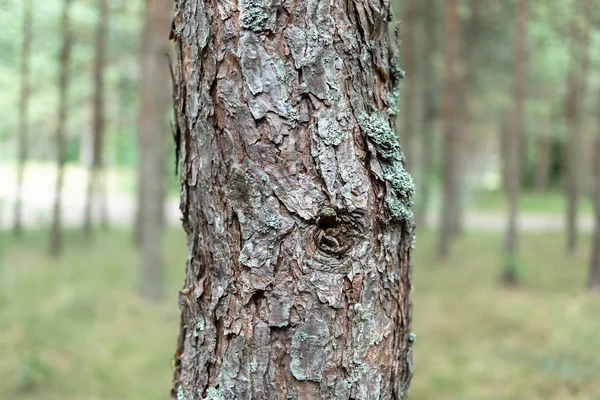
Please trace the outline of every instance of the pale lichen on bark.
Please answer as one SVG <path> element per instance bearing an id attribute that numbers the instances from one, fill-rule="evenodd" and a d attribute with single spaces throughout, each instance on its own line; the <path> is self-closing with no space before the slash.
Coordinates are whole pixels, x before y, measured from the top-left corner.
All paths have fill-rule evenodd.
<path id="1" fill-rule="evenodd" d="M 295 398 L 300 399 L 405 399 L 412 372 L 410 329 L 411 312 L 409 255 L 412 241 L 410 208 L 415 187 L 403 167 L 401 150 L 394 131 L 389 93 L 395 90 L 400 79 L 392 44 L 388 38 L 389 1 L 269 0 L 214 1 L 180 0 L 176 2 L 174 29 L 177 60 L 174 94 L 177 127 L 181 132 L 181 206 L 189 247 L 179 344 L 176 355 L 173 398 L 180 392 L 194 394 L 198 398 L 220 395 L 225 399 Z"/>

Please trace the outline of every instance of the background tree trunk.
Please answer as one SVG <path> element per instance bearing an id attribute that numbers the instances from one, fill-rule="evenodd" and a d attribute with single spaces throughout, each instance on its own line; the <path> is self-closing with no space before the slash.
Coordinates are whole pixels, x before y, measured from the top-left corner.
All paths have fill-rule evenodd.
<path id="1" fill-rule="evenodd" d="M 416 0 L 404 0 L 402 20 L 402 38 L 400 50 L 400 59 L 403 68 L 409 77 L 403 85 L 401 100 L 403 105 L 402 118 L 402 129 L 401 136 L 403 145 L 405 152 L 413 157 L 415 122 L 417 118 L 416 95 L 417 74 L 416 61 L 416 21 L 417 15 Z M 414 165 L 414 160 L 405 159 L 405 167 L 412 172 L 411 165 Z"/>
<path id="2" fill-rule="evenodd" d="M 101 191 L 101 185 L 102 171 L 104 167 L 103 156 L 103 148 L 105 121 L 104 86 L 104 73 L 106 61 L 106 39 L 108 24 L 108 5 L 107 0 L 97 0 L 99 15 L 95 39 L 96 57 L 94 65 L 94 82 L 95 86 L 93 104 L 93 128 L 92 151 L 92 159 L 89 171 L 85 205 L 83 229 L 85 237 L 90 238 L 92 234 L 94 210 L 101 211 L 97 208 L 102 206 Z"/>
<path id="3" fill-rule="evenodd" d="M 62 193 L 64 174 L 64 167 L 66 159 L 65 148 L 65 141 L 67 122 L 67 110 L 69 75 L 69 68 L 72 40 L 72 36 L 70 20 L 70 9 L 72 0 L 65 0 L 63 7 L 61 25 L 63 42 L 60 57 L 59 86 L 58 112 L 56 134 L 57 174 L 55 188 L 52 221 L 50 235 L 50 253 L 57 257 L 62 251 L 62 231 L 61 227 L 62 203 Z"/>
<path id="4" fill-rule="evenodd" d="M 525 51 L 526 29 L 526 0 L 517 0 L 515 8 L 516 36 L 513 76 L 513 107 L 507 145 L 508 152 L 506 170 L 507 175 L 506 186 L 508 205 L 508 221 L 506 234 L 505 257 L 502 281 L 506 284 L 511 286 L 517 284 L 517 233 L 518 201 L 521 179 L 523 120 L 525 90 L 526 56 Z"/>
<path id="5" fill-rule="evenodd" d="M 23 0 L 23 19 L 21 59 L 21 87 L 19 109 L 18 156 L 16 190 L 16 195 L 14 209 L 14 232 L 16 236 L 20 236 L 22 232 L 22 195 L 25 169 L 29 150 L 29 132 L 28 119 L 30 88 L 29 67 L 31 49 L 32 33 L 32 25 L 33 21 L 31 0 Z"/>
<path id="6" fill-rule="evenodd" d="M 179 344 L 175 357 L 173 399 L 200 396 L 233 399 L 292 398 L 301 399 L 406 399 L 412 372 L 412 350 L 409 255 L 413 238 L 411 204 L 415 186 L 400 161 L 402 157 L 389 110 L 391 93 L 397 93 L 402 74 L 388 37 L 389 2 L 305 0 L 275 5 L 249 0 L 238 3 L 178 1 L 175 12 L 174 33 L 177 56 L 175 103 L 182 161 L 181 209 L 189 246 L 186 280 L 181 293 L 182 317 Z"/>
<path id="7" fill-rule="evenodd" d="M 481 0 L 469 0 L 470 15 L 461 37 L 462 39 L 460 44 L 462 63 L 462 71 L 460 75 L 457 91 L 460 100 L 459 105 L 455 110 L 457 121 L 455 125 L 457 142 L 454 147 L 456 152 L 456 183 L 460 186 L 456 187 L 457 198 L 453 205 L 455 209 L 451 211 L 452 218 L 452 234 L 455 238 L 463 232 L 465 194 L 467 189 L 466 172 L 466 155 L 469 141 L 473 139 L 473 120 L 472 103 L 474 94 L 477 87 L 477 68 L 475 56 L 477 42 L 480 32 L 480 12 Z"/>
<path id="8" fill-rule="evenodd" d="M 536 139 L 536 157 L 535 180 L 535 189 L 540 192 L 543 192 L 548 189 L 548 182 L 550 169 L 550 142 L 549 131 L 540 133 Z M 550 115 L 547 121 L 547 125 L 550 126 Z"/>
<path id="9" fill-rule="evenodd" d="M 568 77 L 565 104 L 565 123 L 566 127 L 564 175 L 564 185 L 567 204 L 566 216 L 567 236 L 567 253 L 571 253 L 577 248 L 578 235 L 577 216 L 582 183 L 581 175 L 583 155 L 582 141 L 584 101 L 585 97 L 587 75 L 589 60 L 588 56 L 590 20 L 592 13 L 592 2 L 588 0 L 583 3 L 576 3 L 574 14 L 571 21 L 570 39 L 572 44 L 571 53 L 571 63 Z"/>
<path id="10" fill-rule="evenodd" d="M 420 138 L 421 142 L 420 175 L 418 184 L 419 192 L 416 203 L 416 220 L 417 226 L 422 226 L 426 220 L 430 202 L 431 176 L 435 140 L 434 133 L 439 111 L 437 101 L 438 94 L 436 77 L 433 59 L 438 49 L 437 10 L 438 0 L 425 0 L 421 5 L 421 11 L 423 15 L 423 28 L 425 40 L 423 51 L 424 53 L 421 70 L 423 93 L 422 129 Z"/>
<path id="11" fill-rule="evenodd" d="M 167 56 L 170 47 L 169 34 L 171 26 L 172 2 L 168 0 L 146 0 L 142 42 L 141 101 L 139 125 L 140 160 L 139 179 L 138 230 L 141 260 L 141 291 L 145 298 L 154 299 L 160 297 L 162 290 L 162 267 L 163 257 L 161 249 L 162 243 L 162 215 L 164 211 L 164 198 L 163 194 L 165 177 L 163 151 L 168 131 L 166 121 L 169 104 L 168 78 L 169 74 Z"/>
<path id="12" fill-rule="evenodd" d="M 458 23 L 457 0 L 445 0 L 445 40 L 444 67 L 445 74 L 444 81 L 443 106 L 443 126 L 442 187 L 442 199 L 438 248 L 438 258 L 443 259 L 448 256 L 455 220 L 452 212 L 456 212 L 460 189 L 458 173 L 459 155 L 459 140 L 456 126 L 457 110 L 455 106 L 457 98 L 457 88 L 456 59 L 458 51 Z"/>
<path id="13" fill-rule="evenodd" d="M 593 290 L 600 290 L 600 123 L 599 123 L 596 129 L 598 131 L 595 136 L 594 173 L 593 175 L 595 183 L 594 198 L 594 232 L 592 244 L 592 250 L 590 260 L 590 270 L 588 278 L 588 287 Z M 600 122 L 600 114 L 597 119 Z"/>

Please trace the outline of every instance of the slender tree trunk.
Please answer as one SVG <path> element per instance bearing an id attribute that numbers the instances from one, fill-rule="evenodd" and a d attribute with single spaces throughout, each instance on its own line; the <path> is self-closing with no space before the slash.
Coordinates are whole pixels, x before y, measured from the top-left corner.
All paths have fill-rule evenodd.
<path id="1" fill-rule="evenodd" d="M 402 120 L 402 134 L 401 136 L 406 154 L 414 155 L 413 149 L 415 122 L 417 117 L 416 108 L 416 85 L 417 81 L 416 54 L 416 16 L 417 18 L 416 0 L 404 0 L 402 20 L 402 38 L 400 52 L 400 59 L 405 70 L 409 78 L 404 82 L 401 100 L 403 105 Z M 412 160 L 406 159 L 405 164 L 406 168 L 412 171 L 409 164 Z"/>
<path id="2" fill-rule="evenodd" d="M 462 35 L 461 51 L 463 71 L 460 77 L 457 90 L 460 100 L 459 107 L 455 108 L 457 122 L 456 126 L 457 132 L 456 138 L 458 142 L 455 146 L 456 156 L 456 174 L 457 178 L 456 182 L 459 186 L 456 191 L 457 198 L 453 205 L 455 209 L 451 211 L 452 221 L 452 236 L 458 236 L 463 232 L 464 212 L 464 196 L 466 189 L 466 150 L 472 137 L 473 118 L 472 107 L 473 98 L 477 87 L 476 83 L 477 73 L 475 56 L 477 40 L 480 29 L 480 10 L 481 0 L 469 0 L 470 15 L 465 30 Z"/>
<path id="3" fill-rule="evenodd" d="M 565 164 L 564 185 L 567 204 L 566 216 L 567 236 L 567 251 L 570 255 L 576 248 L 578 240 L 578 228 L 577 224 L 579 203 L 581 188 L 582 152 L 583 109 L 586 89 L 587 72 L 589 61 L 588 51 L 589 45 L 589 34 L 592 11 L 592 0 L 586 0 L 584 4 L 577 3 L 575 13 L 571 23 L 572 58 L 567 85 L 567 94 L 565 102 L 565 119 L 567 135 L 565 146 Z M 580 21 L 584 20 L 583 28 Z"/>
<path id="4" fill-rule="evenodd" d="M 246 0 L 238 3 L 178 1 L 173 30 L 177 52 L 175 103 L 182 161 L 181 207 L 189 248 L 186 278 L 181 294 L 182 316 L 172 398 L 279 399 L 406 399 L 412 372 L 412 350 L 409 255 L 413 238 L 411 204 L 415 186 L 402 165 L 400 147 L 389 112 L 389 94 L 395 92 L 402 75 L 388 36 L 389 2 L 308 0 L 277 4 Z"/>
<path id="5" fill-rule="evenodd" d="M 538 192 L 543 192 L 548 189 L 548 185 L 550 162 L 550 141 L 549 132 L 542 132 L 536 139 L 536 160 L 535 183 L 535 187 Z M 548 116 L 548 123 L 550 120 L 550 116 Z"/>
<path id="6" fill-rule="evenodd" d="M 62 251 L 62 231 L 61 227 L 62 213 L 62 194 L 64 174 L 64 167 L 66 159 L 65 146 L 65 140 L 67 125 L 67 108 L 69 77 L 69 69 L 72 40 L 72 35 L 70 23 L 70 9 L 72 0 L 64 0 L 61 23 L 63 42 L 60 57 L 59 86 L 58 113 L 56 133 L 57 175 L 55 187 L 53 210 L 50 238 L 50 253 L 54 256 L 58 256 Z"/>
<path id="7" fill-rule="evenodd" d="M 508 224 L 506 233 L 505 258 L 502 280 L 506 285 L 513 286 L 517 284 L 517 241 L 518 200 L 520 188 L 521 174 L 523 131 L 523 120 L 525 89 L 526 59 L 525 49 L 526 31 L 526 0 L 517 0 L 515 9 L 516 33 L 516 39 L 513 74 L 513 107 L 507 145 L 508 152 L 506 170 L 507 174 L 506 187 L 508 206 Z"/>
<path id="8" fill-rule="evenodd" d="M 594 199 L 595 212 L 594 217 L 594 232 L 592 244 L 592 249 L 590 261 L 590 269 L 588 279 L 588 287 L 592 290 L 600 291 L 600 115 L 598 121 L 597 132 L 595 138 L 594 171 L 594 186 L 595 184 Z"/>
<path id="9" fill-rule="evenodd" d="M 31 0 L 23 0 L 23 11 L 24 15 L 23 19 L 21 59 L 21 86 L 19 110 L 18 155 L 16 190 L 16 195 L 14 207 L 14 232 L 16 236 L 22 235 L 22 196 L 25 170 L 29 149 L 29 128 L 28 124 L 30 88 L 29 69 L 32 35 L 32 25 L 33 21 Z"/>
<path id="10" fill-rule="evenodd" d="M 421 142 L 420 175 L 419 194 L 417 198 L 416 218 L 417 226 L 422 226 L 426 219 L 427 213 L 429 208 L 431 181 L 430 177 L 432 168 L 434 141 L 434 132 L 435 126 L 438 116 L 438 107 L 437 100 L 438 92 L 436 83 L 433 59 L 438 47 L 437 28 L 437 20 L 436 16 L 438 0 L 426 0 L 421 7 L 424 14 L 424 29 L 425 33 L 424 56 L 422 64 L 421 73 L 424 93 L 423 95 L 422 130 L 420 138 Z"/>
<path id="11" fill-rule="evenodd" d="M 457 0 L 445 0 L 445 37 L 444 70 L 445 74 L 444 81 L 443 106 L 443 143 L 442 172 L 443 188 L 438 248 L 438 258 L 445 259 L 448 255 L 453 234 L 454 222 L 453 212 L 457 209 L 456 203 L 458 202 L 460 189 L 459 184 L 458 169 L 459 157 L 458 153 L 459 139 L 456 125 L 457 111 L 456 106 L 457 86 L 456 61 L 458 50 L 458 23 Z"/>
<path id="12" fill-rule="evenodd" d="M 97 4 L 99 12 L 99 18 L 96 31 L 95 45 L 96 51 L 96 59 L 94 65 L 94 82 L 95 86 L 93 104 L 93 120 L 92 159 L 89 171 L 85 205 L 83 229 L 85 237 L 89 239 L 92 235 L 94 210 L 101 206 L 100 202 L 101 182 L 102 169 L 104 168 L 103 155 L 103 149 L 105 118 L 104 89 L 104 77 L 107 28 L 108 26 L 108 5 L 107 0 L 97 0 Z"/>
<path id="13" fill-rule="evenodd" d="M 171 26 L 172 2 L 168 0 L 146 0 L 142 45 L 141 100 L 139 133 L 140 147 L 140 162 L 139 211 L 138 230 L 141 255 L 141 292 L 147 298 L 156 300 L 162 293 L 162 235 L 163 193 L 165 177 L 163 151 L 167 135 L 166 116 L 169 108 L 168 71 L 167 55 L 170 47 L 169 34 Z"/>

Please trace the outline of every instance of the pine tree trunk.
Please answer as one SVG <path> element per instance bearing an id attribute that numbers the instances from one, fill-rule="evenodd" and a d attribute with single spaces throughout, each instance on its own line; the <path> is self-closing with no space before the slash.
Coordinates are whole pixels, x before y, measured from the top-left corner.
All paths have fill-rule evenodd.
<path id="1" fill-rule="evenodd" d="M 445 40 L 444 68 L 443 121 L 442 192 L 442 201 L 439 234 L 438 251 L 438 258 L 445 259 L 448 255 L 455 225 L 454 212 L 456 212 L 460 189 L 458 172 L 459 156 L 459 135 L 456 124 L 456 119 L 458 111 L 455 106 L 456 102 L 457 88 L 456 60 L 458 51 L 458 23 L 457 0 L 445 0 L 445 30 L 444 34 Z"/>
<path id="2" fill-rule="evenodd" d="M 406 399 L 412 372 L 412 349 L 409 257 L 413 240 L 411 204 L 415 186 L 402 166 L 400 147 L 389 112 L 402 75 L 388 36 L 389 2 L 306 0 L 278 4 L 247 0 L 238 2 L 180 1 L 176 6 L 173 32 L 177 54 L 174 98 L 181 155 L 181 207 L 189 251 L 186 278 L 180 297 L 182 316 L 172 399 L 190 399 L 200 397 L 235 399 Z"/>
<path id="3" fill-rule="evenodd" d="M 536 158 L 535 181 L 535 187 L 537 192 L 544 192 L 548 187 L 548 182 L 550 169 L 550 142 L 549 131 L 541 133 L 536 139 Z M 548 121 L 550 121 L 551 116 L 548 116 Z"/>
<path id="4" fill-rule="evenodd" d="M 64 0 L 61 24 L 63 42 L 60 57 L 59 86 L 58 111 L 56 134 L 57 174 L 55 186 L 54 200 L 50 236 L 50 253 L 57 257 L 62 251 L 62 231 L 61 227 L 62 213 L 62 194 L 64 175 L 64 167 L 66 159 L 65 141 L 67 122 L 67 102 L 69 79 L 69 68 L 72 40 L 72 36 L 70 18 L 70 9 L 72 0 Z"/>
<path id="5" fill-rule="evenodd" d="M 139 121 L 140 164 L 139 175 L 139 206 L 137 226 L 141 259 L 141 291 L 144 297 L 154 299 L 160 297 L 162 290 L 162 269 L 163 257 L 161 249 L 162 243 L 162 220 L 164 198 L 163 194 L 165 177 L 163 151 L 168 131 L 166 124 L 166 117 L 169 109 L 168 70 L 167 55 L 170 47 L 169 32 L 171 27 L 172 5 L 171 0 L 146 0 L 143 35 L 142 40 L 141 103 Z"/>
<path id="6" fill-rule="evenodd" d="M 403 106 L 402 117 L 402 129 L 401 136 L 404 149 L 407 154 L 414 155 L 413 149 L 415 122 L 417 117 L 416 98 L 417 71 L 416 64 L 416 19 L 417 15 L 416 4 L 416 0 L 404 0 L 402 20 L 402 39 L 400 51 L 400 59 L 403 69 L 407 72 L 408 78 L 403 85 L 401 100 Z M 408 164 L 412 161 L 408 159 L 405 162 L 405 167 L 413 173 L 413 168 Z"/>
<path id="7" fill-rule="evenodd" d="M 436 16 L 438 0 L 427 0 L 421 5 L 424 18 L 425 43 L 424 56 L 421 71 L 423 94 L 423 103 L 421 141 L 420 173 L 419 194 L 417 198 L 415 215 L 417 226 L 421 226 L 426 221 L 430 200 L 431 179 L 430 178 L 432 168 L 434 141 L 434 131 L 438 116 L 438 110 L 437 99 L 438 93 L 436 83 L 433 58 L 437 50 L 437 20 Z"/>
<path id="8" fill-rule="evenodd" d="M 457 121 L 456 126 L 457 131 L 455 149 L 457 153 L 456 157 L 457 195 L 451 215 L 453 216 L 451 229 L 453 237 L 459 236 L 463 232 L 464 218 L 464 206 L 465 200 L 464 196 L 467 186 L 466 178 L 467 172 L 466 157 L 469 141 L 473 139 L 473 120 L 472 103 L 476 88 L 477 68 L 475 56 L 477 41 L 480 31 L 480 12 L 481 0 L 469 0 L 470 16 L 465 26 L 465 30 L 461 35 L 461 43 L 462 73 L 459 80 L 459 87 L 457 91 L 460 99 L 459 106 L 455 108 Z"/>
<path id="9" fill-rule="evenodd" d="M 567 253 L 571 253 L 576 249 L 578 240 L 578 228 L 577 224 L 579 200 L 581 196 L 582 147 L 583 111 L 586 88 L 586 82 L 589 59 L 588 55 L 590 20 L 592 13 L 592 2 L 588 0 L 584 3 L 577 3 L 571 23 L 571 63 L 568 77 L 565 104 L 565 121 L 566 129 L 564 185 L 567 204 L 566 216 L 567 236 Z"/>
<path id="10" fill-rule="evenodd" d="M 23 0 L 23 20 L 21 58 L 21 87 L 19 109 L 18 155 L 16 189 L 16 195 L 14 207 L 14 234 L 19 237 L 22 233 L 22 196 L 23 189 L 25 168 L 29 151 L 29 131 L 28 120 L 30 88 L 29 67 L 31 49 L 32 33 L 32 25 L 33 21 L 31 0 Z"/>
<path id="11" fill-rule="evenodd" d="M 96 58 L 94 65 L 94 93 L 93 106 L 92 159 L 89 171 L 84 214 L 84 220 L 83 229 L 85 237 L 89 239 L 92 235 L 94 210 L 101 206 L 101 187 L 102 169 L 104 168 L 103 157 L 103 149 L 105 118 L 104 89 L 104 77 L 107 28 L 108 26 L 108 5 L 107 0 L 97 0 L 99 15 L 99 19 L 97 25 L 95 42 Z"/>
<path id="12" fill-rule="evenodd" d="M 598 124 L 595 140 L 594 169 L 594 184 L 595 188 L 594 195 L 594 231 L 592 245 L 592 250 L 590 260 L 590 269 L 588 279 L 588 287 L 592 290 L 600 291 L 600 124 Z"/>
<path id="13" fill-rule="evenodd" d="M 526 0 L 517 0 L 515 8 L 516 34 L 516 41 L 513 72 L 513 107 L 507 141 L 506 188 L 508 204 L 508 221 L 506 235 L 504 268 L 501 280 L 507 285 L 512 286 L 517 284 L 517 241 L 518 198 L 520 189 L 521 172 L 524 100 L 525 94 L 525 83 L 526 63 L 525 59 L 526 17 Z"/>

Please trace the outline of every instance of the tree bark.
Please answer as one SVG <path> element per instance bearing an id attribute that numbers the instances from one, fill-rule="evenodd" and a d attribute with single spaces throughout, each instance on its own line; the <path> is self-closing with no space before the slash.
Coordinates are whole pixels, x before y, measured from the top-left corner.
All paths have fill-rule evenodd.
<path id="1" fill-rule="evenodd" d="M 411 204 L 415 186 L 401 163 L 402 156 L 389 111 L 391 94 L 397 93 L 402 74 L 388 36 L 389 2 L 304 0 L 276 4 L 250 0 L 237 3 L 187 0 L 176 4 L 173 32 L 177 54 L 174 101 L 177 118 L 177 146 L 181 151 L 181 207 L 189 248 L 185 283 L 180 296 L 182 315 L 172 398 L 279 399 L 406 399 L 412 372 L 412 349 L 409 257 L 413 241 Z"/>
<path id="2" fill-rule="evenodd" d="M 502 275 L 502 280 L 506 285 L 513 286 L 517 284 L 517 245 L 518 241 L 517 234 L 518 200 L 520 188 L 521 174 L 523 131 L 523 119 L 525 91 L 526 57 L 525 50 L 527 10 L 525 0 L 517 0 L 515 8 L 516 36 L 513 75 L 513 107 L 510 122 L 509 136 L 507 141 L 506 190 L 508 203 L 507 224 L 504 267 Z"/>
<path id="3" fill-rule="evenodd" d="M 433 58 L 438 49 L 437 26 L 437 0 L 427 0 L 421 5 L 424 16 L 424 29 L 425 33 L 424 56 L 420 70 L 422 71 L 423 103 L 421 141 L 421 146 L 419 194 L 416 203 L 416 213 L 415 217 L 417 226 L 422 226 L 426 219 L 430 201 L 430 197 L 431 181 L 430 177 L 432 168 L 434 144 L 434 131 L 439 112 L 437 101 L 438 94 L 434 67 Z"/>
<path id="4" fill-rule="evenodd" d="M 458 50 L 458 23 L 457 0 L 445 0 L 445 34 L 444 71 L 445 71 L 443 101 L 443 142 L 442 171 L 443 187 L 438 248 L 437 254 L 439 259 L 445 259 L 448 255 L 453 234 L 454 222 L 453 212 L 457 209 L 456 205 L 459 200 L 460 191 L 458 171 L 459 155 L 459 140 L 456 122 L 458 112 L 455 106 L 458 93 L 456 67 L 456 61 Z"/>
<path id="5" fill-rule="evenodd" d="M 168 75 L 169 76 L 167 57 L 170 48 L 169 35 L 171 26 L 172 2 L 168 0 L 146 0 L 143 35 L 142 40 L 141 103 L 139 121 L 139 139 L 140 149 L 138 230 L 141 259 L 141 291 L 143 296 L 150 299 L 156 299 L 162 295 L 162 271 L 163 255 L 161 250 L 162 242 L 162 215 L 164 211 L 163 196 L 165 176 L 163 150 L 167 135 L 166 117 L 169 107 Z"/>
<path id="6" fill-rule="evenodd" d="M 60 55 L 59 87 L 58 112 L 56 134 L 57 176 L 55 186 L 54 200 L 50 236 L 50 253 L 54 256 L 60 255 L 63 246 L 61 225 L 62 213 L 62 192 L 64 176 L 64 167 L 66 159 L 65 145 L 65 141 L 67 122 L 67 108 L 69 77 L 69 68 L 72 40 L 72 36 L 70 18 L 70 9 L 72 0 L 64 0 L 61 23 L 63 43 Z"/>
<path id="7" fill-rule="evenodd" d="M 583 107 L 586 89 L 586 78 L 588 67 L 588 56 L 590 20 L 592 13 L 592 1 L 588 0 L 583 4 L 576 3 L 573 17 L 571 21 L 571 63 L 568 77 L 565 104 L 565 122 L 566 128 L 564 186 L 567 203 L 566 217 L 567 237 L 567 251 L 570 255 L 576 248 L 578 240 L 578 228 L 577 224 L 579 203 L 581 191 L 582 150 Z"/>
<path id="8" fill-rule="evenodd" d="M 86 193 L 86 200 L 84 214 L 84 222 L 83 226 L 84 236 L 89 239 L 92 235 L 94 210 L 101 206 L 101 187 L 102 169 L 104 168 L 103 155 L 103 149 L 105 121 L 104 86 L 104 73 L 106 61 L 106 41 L 108 22 L 108 5 L 107 0 L 97 0 L 97 4 L 99 12 L 99 19 L 97 24 L 95 41 L 96 57 L 94 65 L 94 82 L 95 86 L 94 91 L 93 108 L 92 159 L 88 175 L 88 181 Z"/>
<path id="9" fill-rule="evenodd" d="M 18 154 L 16 189 L 16 195 L 14 207 L 14 234 L 19 237 L 22 233 L 22 196 L 25 169 L 29 151 L 29 128 L 28 124 L 30 88 L 29 66 L 31 49 L 32 33 L 32 25 L 33 21 L 31 0 L 23 0 L 23 18 L 21 58 L 20 73 L 21 71 L 21 85 L 19 109 Z"/>

